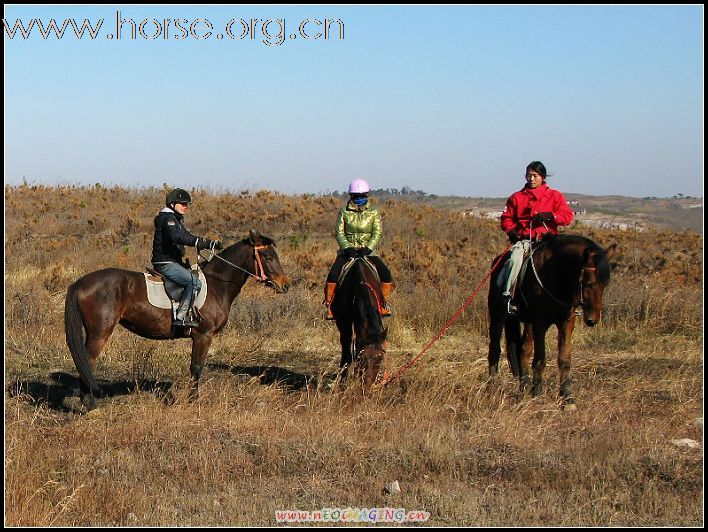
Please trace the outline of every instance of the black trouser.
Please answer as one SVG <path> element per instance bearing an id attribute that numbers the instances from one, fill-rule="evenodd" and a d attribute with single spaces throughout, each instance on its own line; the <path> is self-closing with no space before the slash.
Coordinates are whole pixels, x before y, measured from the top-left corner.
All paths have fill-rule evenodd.
<path id="1" fill-rule="evenodd" d="M 340 250 L 337 255 L 336 259 L 329 272 L 326 283 L 336 283 L 338 280 L 342 269 L 349 259 L 349 257 L 344 253 L 344 250 Z M 392 279 L 391 272 L 379 256 L 374 255 L 370 255 L 366 258 L 376 267 L 381 283 L 391 283 Z"/>

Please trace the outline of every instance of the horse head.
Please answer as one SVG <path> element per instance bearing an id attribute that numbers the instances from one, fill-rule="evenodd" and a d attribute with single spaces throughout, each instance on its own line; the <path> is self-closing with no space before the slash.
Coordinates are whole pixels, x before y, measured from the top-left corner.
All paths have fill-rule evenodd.
<path id="1" fill-rule="evenodd" d="M 615 256 L 617 250 L 616 243 L 606 249 L 587 247 L 583 253 L 583 266 L 580 273 L 579 285 L 580 303 L 583 313 L 583 318 L 586 325 L 592 327 L 599 323 L 601 317 L 603 293 L 610 280 L 610 274 L 611 268 L 610 259 Z"/>
<path id="2" fill-rule="evenodd" d="M 277 293 L 286 293 L 289 289 L 289 281 L 282 267 L 278 256 L 275 250 L 275 244 L 274 240 L 254 230 L 250 230 L 249 235 L 246 239 L 254 251 L 256 277 L 260 282 L 264 282 L 268 286 L 274 288 Z"/>
<path id="3" fill-rule="evenodd" d="M 237 270 L 246 273 L 257 281 L 271 287 L 278 293 L 286 293 L 289 288 L 289 280 L 284 272 L 274 247 L 275 243 L 272 239 L 252 229 L 246 238 L 227 247 L 215 257 L 221 261 L 211 261 L 208 267 L 212 267 L 222 272 L 227 271 L 231 274 Z"/>

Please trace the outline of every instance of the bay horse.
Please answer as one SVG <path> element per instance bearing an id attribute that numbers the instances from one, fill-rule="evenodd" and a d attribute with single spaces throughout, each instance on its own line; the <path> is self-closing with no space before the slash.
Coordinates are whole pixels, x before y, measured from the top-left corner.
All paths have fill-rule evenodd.
<path id="1" fill-rule="evenodd" d="M 346 380 L 349 368 L 353 366 L 356 370 L 356 374 L 361 381 L 362 392 L 367 394 L 375 381 L 385 355 L 385 343 L 387 332 L 381 317 L 381 308 L 384 301 L 379 280 L 374 271 L 374 266 L 367 262 L 362 258 L 357 257 L 338 286 L 331 307 L 339 331 L 341 348 L 340 375 L 342 383 Z"/>
<path id="2" fill-rule="evenodd" d="M 80 377 L 81 401 L 89 409 L 95 407 L 95 396 L 100 396 L 101 391 L 94 375 L 96 361 L 116 325 L 120 324 L 131 332 L 148 339 L 163 340 L 192 337 L 190 399 L 196 399 L 198 395 L 198 384 L 208 351 L 215 335 L 221 332 L 226 325 L 232 304 L 248 278 L 252 276 L 281 293 L 288 292 L 289 282 L 282 268 L 272 239 L 252 230 L 248 237 L 226 248 L 202 267 L 207 283 L 207 297 L 199 312 L 201 316 L 199 326 L 189 330 L 173 325 L 172 310 L 156 308 L 148 302 L 144 273 L 113 268 L 96 271 L 81 277 L 68 288 L 65 304 L 65 323 L 66 341 Z"/>
<path id="3" fill-rule="evenodd" d="M 522 395 L 531 383 L 532 396 L 541 395 L 545 365 L 545 335 L 550 325 L 556 325 L 558 332 L 558 358 L 561 406 L 569 410 L 575 409 L 575 400 L 572 395 L 570 372 L 571 364 L 571 341 L 576 318 L 581 312 L 586 325 L 593 327 L 600 321 L 603 293 L 610 280 L 611 265 L 609 261 L 616 254 L 616 244 L 604 249 L 587 237 L 568 234 L 547 237 L 534 246 L 523 277 L 518 279 L 515 298 L 518 309 L 518 316 L 507 316 L 502 294 L 501 267 L 492 276 L 488 295 L 489 323 L 489 344 L 488 361 L 490 378 L 497 376 L 502 329 L 505 333 L 508 361 L 513 375 L 519 377 Z M 520 332 L 521 323 L 525 324 L 522 336 Z M 534 374 L 531 380 L 531 366 Z"/>

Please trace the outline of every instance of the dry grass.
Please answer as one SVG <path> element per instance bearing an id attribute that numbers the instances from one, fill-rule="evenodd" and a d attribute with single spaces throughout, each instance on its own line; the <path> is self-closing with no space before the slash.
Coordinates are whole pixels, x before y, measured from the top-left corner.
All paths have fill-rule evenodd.
<path id="1" fill-rule="evenodd" d="M 95 411 L 83 413 L 73 392 L 76 374 L 63 338 L 63 298 L 67 286 L 83 273 L 112 265 L 138 269 L 147 263 L 152 218 L 159 207 L 162 191 L 91 188 L 6 187 L 5 524 L 10 526 L 193 525 L 273 525 L 275 509 L 298 509 L 392 507 L 430 511 L 430 524 L 483 526 L 610 525 L 700 526 L 703 521 L 703 451 L 679 448 L 670 440 L 689 437 L 702 443 L 702 349 L 702 241 L 689 235 L 596 233 L 590 236 L 603 243 L 619 242 L 623 252 L 607 296 L 603 325 L 593 330 L 578 327 L 573 344 L 573 379 L 579 410 L 570 414 L 557 408 L 557 368 L 550 352 L 545 395 L 534 399 L 518 397 L 517 385 L 505 371 L 494 384 L 486 381 L 486 317 L 483 296 L 402 380 L 361 402 L 352 391 L 337 393 L 304 384 L 307 378 L 320 383 L 338 367 L 335 325 L 321 321 L 321 284 L 334 253 L 330 227 L 338 200 L 328 197 L 288 197 L 270 193 L 211 194 L 203 190 L 187 222 L 192 231 L 231 240 L 242 237 L 252 224 L 275 237 L 284 268 L 294 282 L 291 292 L 281 297 L 249 282 L 235 304 L 226 330 L 212 345 L 197 404 L 187 403 L 189 341 L 153 342 L 117 330 L 99 360 L 98 377 L 110 392 Z M 390 329 L 389 368 L 406 362 L 449 318 L 478 283 L 503 243 L 495 224 L 401 201 L 382 205 L 386 234 L 382 252 L 399 282 Z M 383 485 L 398 479 L 402 493 L 384 496 Z"/>

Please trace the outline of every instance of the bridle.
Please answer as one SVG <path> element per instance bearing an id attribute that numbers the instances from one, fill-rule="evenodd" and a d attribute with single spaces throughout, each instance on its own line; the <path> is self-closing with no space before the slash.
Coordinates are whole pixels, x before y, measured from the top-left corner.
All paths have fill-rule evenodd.
<path id="1" fill-rule="evenodd" d="M 585 301 L 583 294 L 585 272 L 588 271 L 595 272 L 597 268 L 593 266 L 583 266 L 580 272 L 578 288 L 578 294 L 572 299 L 575 302 L 567 303 L 558 299 L 544 286 L 536 269 L 533 257 L 535 251 L 532 245 L 529 259 L 535 278 L 537 282 L 545 294 L 551 299 L 558 304 L 575 310 L 576 315 L 581 316 Z M 523 298 L 523 292 L 521 292 L 522 296 Z"/>
<path id="2" fill-rule="evenodd" d="M 205 260 L 206 262 L 210 262 L 214 257 L 218 259 L 234 268 L 239 270 L 254 278 L 256 281 L 265 283 L 267 285 L 272 285 L 273 283 L 271 279 L 269 279 L 264 268 L 259 251 L 267 248 L 267 245 L 258 246 L 254 245 L 254 272 L 251 272 L 225 259 L 216 253 L 213 246 L 207 250 L 211 255 L 207 258 L 204 257 L 197 251 L 198 256 Z M 222 281 L 229 282 L 235 282 L 226 280 L 210 275 L 210 276 Z"/>

